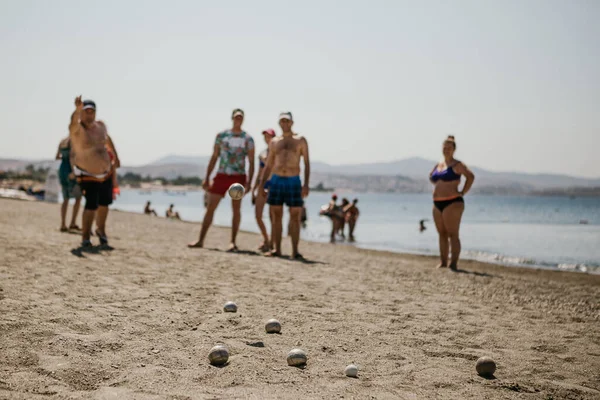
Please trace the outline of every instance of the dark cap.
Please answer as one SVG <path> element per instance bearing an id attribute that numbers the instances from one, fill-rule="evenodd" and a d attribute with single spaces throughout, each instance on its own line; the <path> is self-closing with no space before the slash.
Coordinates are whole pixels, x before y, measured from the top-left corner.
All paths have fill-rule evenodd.
<path id="1" fill-rule="evenodd" d="M 84 100 L 83 103 L 83 110 L 87 109 L 91 109 L 96 110 L 96 105 L 94 101 L 90 100 Z"/>
<path id="2" fill-rule="evenodd" d="M 238 109 L 234 109 L 232 113 L 232 118 L 234 118 L 239 115 L 242 115 L 240 116 L 244 117 L 244 111 L 242 109 L 236 108 Z"/>

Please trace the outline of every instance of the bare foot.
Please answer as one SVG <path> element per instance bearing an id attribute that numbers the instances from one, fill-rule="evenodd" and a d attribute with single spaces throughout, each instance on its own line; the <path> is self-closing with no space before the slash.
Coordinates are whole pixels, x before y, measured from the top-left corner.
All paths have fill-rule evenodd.
<path id="1" fill-rule="evenodd" d="M 457 264 L 455 263 L 451 263 L 449 267 L 452 271 L 457 271 L 458 267 L 457 269 Z"/>
<path id="2" fill-rule="evenodd" d="M 447 264 L 441 263 L 439 264 L 438 264 L 436 268 L 446 268 L 449 266 L 445 265 Z"/>
<path id="3" fill-rule="evenodd" d="M 199 242 L 201 241 L 197 241 L 195 242 L 190 243 L 186 246 L 188 246 L 188 248 L 203 248 L 203 243 Z"/>
<path id="4" fill-rule="evenodd" d="M 264 254 L 267 257 L 281 257 L 281 253 L 276 251 L 277 250 L 272 250 Z"/>
<path id="5" fill-rule="evenodd" d="M 60 232 L 67 232 L 68 230 L 69 229 L 65 226 L 63 226 L 60 228 Z"/>
<path id="6" fill-rule="evenodd" d="M 238 251 L 239 250 L 237 246 L 233 243 L 231 243 L 227 251 L 228 252 L 234 253 Z"/>
<path id="7" fill-rule="evenodd" d="M 268 244 L 264 243 L 260 245 L 258 249 L 259 251 L 265 253 L 270 251 L 271 249 L 271 248 Z"/>

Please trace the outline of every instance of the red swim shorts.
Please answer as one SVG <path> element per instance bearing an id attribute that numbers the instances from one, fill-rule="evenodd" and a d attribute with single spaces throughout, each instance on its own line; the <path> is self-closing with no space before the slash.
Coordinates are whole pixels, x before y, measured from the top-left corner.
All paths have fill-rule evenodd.
<path id="1" fill-rule="evenodd" d="M 219 173 L 217 173 L 213 180 L 212 184 L 209 189 L 209 193 L 217 194 L 221 196 L 225 196 L 229 188 L 232 184 L 237 183 L 242 184 L 244 187 L 246 184 L 246 175 L 230 175 Z"/>

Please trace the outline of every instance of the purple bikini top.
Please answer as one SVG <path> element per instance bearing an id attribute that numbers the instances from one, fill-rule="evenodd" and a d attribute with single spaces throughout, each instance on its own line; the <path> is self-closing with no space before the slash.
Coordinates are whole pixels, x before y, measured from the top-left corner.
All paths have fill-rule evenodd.
<path id="1" fill-rule="evenodd" d="M 446 182 L 457 181 L 455 180 L 460 180 L 460 174 L 455 173 L 452 167 L 448 166 L 445 170 L 439 171 L 437 165 L 433 172 L 431 176 L 431 181 L 436 182 L 439 180 Z"/>

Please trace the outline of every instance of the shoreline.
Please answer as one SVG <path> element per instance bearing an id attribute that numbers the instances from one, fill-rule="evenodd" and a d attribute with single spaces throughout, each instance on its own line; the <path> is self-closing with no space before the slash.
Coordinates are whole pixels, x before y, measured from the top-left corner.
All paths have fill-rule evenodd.
<path id="1" fill-rule="evenodd" d="M 472 261 L 510 268 L 514 268 L 537 269 L 549 271 L 587 274 L 592 275 L 600 275 L 600 265 L 573 264 L 574 268 L 561 267 L 561 265 L 572 266 L 571 264 L 555 264 L 506 262 L 499 260 L 498 261 L 487 259 L 483 257 L 478 258 L 463 254 L 470 251 L 464 249 L 460 261 Z M 361 246 L 360 242 L 352 243 L 345 241 L 339 241 L 335 244 L 331 244 L 326 241 L 319 241 L 301 238 L 301 242 L 325 244 L 333 246 L 346 246 L 358 249 L 373 251 L 379 251 L 393 254 L 404 255 L 411 255 L 431 258 L 433 263 L 438 263 L 438 256 L 422 252 L 405 250 L 398 250 Z M 111 210 L 125 213 L 129 213 L 139 215 L 145 215 L 141 212 L 122 210 L 117 207 Z M 258 232 L 248 230 L 240 229 L 240 232 L 260 236 Z M 201 224 L 201 221 L 180 220 L 183 222 L 191 224 Z M 213 224 L 213 226 L 225 229 L 231 229 L 226 225 Z M 516 257 L 498 255 L 504 257 L 514 258 Z M 165 219 L 167 218 L 159 216 L 155 218 L 161 218 Z M 284 242 L 288 237 L 283 237 Z M 585 270 L 580 269 L 585 267 Z"/>
<path id="2" fill-rule="evenodd" d="M 514 262 L 490 259 L 489 257 L 509 258 L 513 259 L 517 258 L 521 259 L 524 257 L 517 257 L 506 255 L 488 253 L 484 253 L 485 257 L 471 256 L 464 254 L 472 251 L 462 249 L 461 262 L 468 261 L 478 262 L 510 268 L 520 268 L 560 272 L 579 273 L 591 275 L 600 275 L 600 265 L 578 264 L 553 264 L 534 262 Z M 399 250 L 361 246 L 360 242 L 354 243 L 339 241 L 333 246 L 347 246 L 359 249 L 387 252 L 400 255 L 413 255 L 432 258 L 436 263 L 438 256 L 421 252 L 403 249 Z M 0 200 L 17 200 L 38 202 L 48 204 L 55 204 L 37 199 L 31 196 L 15 197 L 0 197 Z M 111 206 L 111 211 L 141 215 L 145 215 L 141 212 L 122 210 L 117 206 Z M 332 245 L 326 241 L 319 241 L 300 238 L 302 242 L 327 244 Z M 240 232 L 251 234 L 259 236 L 259 233 L 253 231 L 240 229 Z M 202 221 L 192 221 L 184 219 L 180 221 L 190 224 L 200 224 Z M 230 229 L 225 225 L 212 224 L 213 226 L 225 229 Z M 157 216 L 156 218 L 166 219 L 165 217 Z M 202 191 L 201 187 L 200 189 L 192 191 Z M 138 190 L 129 188 L 126 190 Z M 285 236 L 282 240 L 286 240 Z"/>

